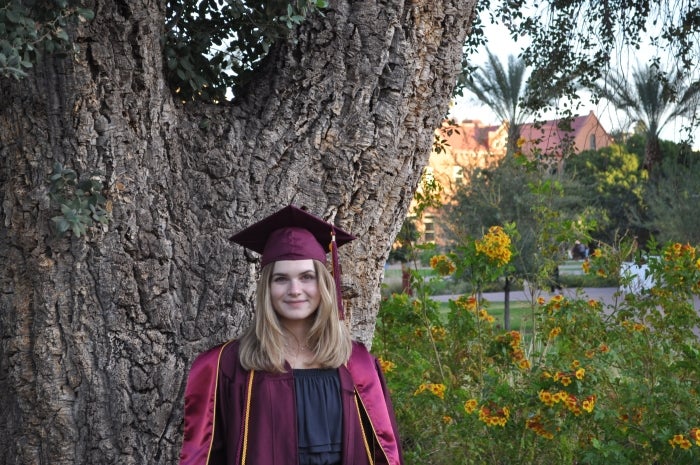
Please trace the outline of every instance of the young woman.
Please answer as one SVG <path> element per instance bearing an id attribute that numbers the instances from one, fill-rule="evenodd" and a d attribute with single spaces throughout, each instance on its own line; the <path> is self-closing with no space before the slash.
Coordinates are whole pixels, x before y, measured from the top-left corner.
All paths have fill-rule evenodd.
<path id="1" fill-rule="evenodd" d="M 337 247 L 353 239 L 351 235 L 294 206 L 288 206 L 233 236 L 232 241 L 261 254 L 262 271 L 257 288 L 254 322 L 239 340 L 230 341 L 199 355 L 191 368 L 185 395 L 184 437 L 180 465 L 366 465 L 375 464 L 400 465 L 402 461 L 395 419 L 385 382 L 377 361 L 361 344 L 352 341 L 348 330 L 342 319 L 342 306 L 338 291 L 338 271 L 333 277 L 325 266 L 327 252 L 333 252 L 333 268 L 337 270 Z"/>

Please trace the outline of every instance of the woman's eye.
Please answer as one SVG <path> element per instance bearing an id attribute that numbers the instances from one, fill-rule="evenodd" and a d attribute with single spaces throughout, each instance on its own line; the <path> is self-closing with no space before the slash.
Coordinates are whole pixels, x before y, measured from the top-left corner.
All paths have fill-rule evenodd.
<path id="1" fill-rule="evenodd" d="M 283 276 L 277 276 L 273 278 L 273 282 L 278 283 L 283 283 L 287 281 L 287 278 Z"/>
<path id="2" fill-rule="evenodd" d="M 302 281 L 311 281 L 315 280 L 315 276 L 313 275 L 303 275 L 301 278 Z"/>

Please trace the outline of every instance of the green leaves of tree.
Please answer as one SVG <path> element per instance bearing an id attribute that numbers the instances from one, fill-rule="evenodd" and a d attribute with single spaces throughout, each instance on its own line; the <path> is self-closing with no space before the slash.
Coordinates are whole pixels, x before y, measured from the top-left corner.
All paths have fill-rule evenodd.
<path id="1" fill-rule="evenodd" d="M 54 170 L 50 177 L 50 184 L 49 195 L 52 201 L 56 203 L 62 214 L 52 217 L 52 221 L 56 232 L 60 237 L 70 230 L 77 238 L 85 234 L 90 226 L 97 224 L 108 224 L 107 200 L 102 194 L 102 183 L 98 177 L 94 175 L 79 180 L 77 173 L 73 170 L 64 166 L 57 162 L 54 166 Z"/>
<path id="2" fill-rule="evenodd" d="M 69 49 L 71 42 L 66 28 L 72 20 L 91 20 L 94 16 L 92 10 L 82 7 L 79 1 L 58 0 L 51 2 L 46 1 L 32 2 L 17 0 L 6 0 L 4 6 L 0 7 L 0 77 L 11 77 L 18 79 L 25 77 L 27 72 L 40 57 L 42 53 L 63 52 Z M 27 7 L 28 2 L 33 5 Z"/>
<path id="3" fill-rule="evenodd" d="M 646 0 L 534 0 L 530 2 L 507 0 L 480 0 L 476 10 L 488 14 L 490 22 L 507 26 L 513 39 L 527 38 L 530 42 L 519 55 L 532 70 L 530 81 L 534 84 L 528 94 L 527 105 L 536 109 L 547 106 L 548 101 L 538 97 L 556 95 L 575 98 L 580 87 L 591 87 L 610 67 L 613 56 L 627 46 L 632 54 L 648 41 L 656 48 L 659 56 L 676 57 L 679 63 L 679 71 L 686 74 L 693 70 L 700 54 L 700 47 L 697 38 L 700 31 L 700 11 L 695 0 L 661 0 L 650 2 Z M 468 55 L 484 42 L 481 19 L 477 17 L 474 23 L 472 36 L 468 40 L 463 67 L 469 68 Z"/>
<path id="4" fill-rule="evenodd" d="M 258 0 L 181 0 L 166 2 L 166 32 L 164 40 L 164 49 L 167 79 L 173 92 L 184 101 L 201 100 L 217 103 L 224 100 L 231 91 L 249 81 L 251 72 L 268 53 L 273 43 L 286 37 L 288 33 L 314 11 L 327 7 L 327 0 L 262 1 Z"/>

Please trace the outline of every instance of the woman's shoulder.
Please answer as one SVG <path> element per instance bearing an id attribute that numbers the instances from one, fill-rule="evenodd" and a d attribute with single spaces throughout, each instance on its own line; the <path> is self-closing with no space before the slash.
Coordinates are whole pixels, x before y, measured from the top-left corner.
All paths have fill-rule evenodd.
<path id="1" fill-rule="evenodd" d="M 362 342 L 353 340 L 352 345 L 352 352 L 350 358 L 351 362 L 353 360 L 357 362 L 366 362 L 370 361 L 372 362 L 376 359 L 370 352 L 367 348 Z"/>
<path id="2" fill-rule="evenodd" d="M 217 345 L 199 354 L 195 359 L 193 363 L 193 368 L 205 366 L 216 366 L 229 365 L 228 361 L 232 359 L 238 360 L 238 341 L 234 339 Z"/>

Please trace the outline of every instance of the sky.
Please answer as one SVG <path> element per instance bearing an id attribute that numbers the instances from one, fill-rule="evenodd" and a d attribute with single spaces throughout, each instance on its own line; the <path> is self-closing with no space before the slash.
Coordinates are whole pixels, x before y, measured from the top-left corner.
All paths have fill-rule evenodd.
<path id="1" fill-rule="evenodd" d="M 470 94 L 466 90 L 463 97 L 456 97 L 448 115 L 458 121 L 466 119 L 475 119 L 487 124 L 500 125 L 498 118 L 490 109 L 479 102 Z M 517 43 L 512 40 L 507 30 L 503 27 L 490 24 L 488 18 L 482 17 L 489 50 L 500 58 L 501 62 L 505 65 L 509 54 L 517 56 L 526 42 L 522 41 Z M 602 101 L 597 105 L 586 99 L 581 102 L 583 106 L 575 112 L 579 115 L 586 115 L 592 110 L 598 118 L 605 129 L 609 132 L 622 129 L 628 127 L 628 119 L 624 113 L 618 112 L 609 103 Z M 652 55 L 651 47 L 646 46 L 637 52 L 621 51 L 616 58 L 621 68 L 633 69 L 639 63 L 644 65 Z M 661 139 L 679 142 L 687 138 L 687 132 L 683 130 L 688 121 L 680 118 L 668 122 L 661 132 Z M 473 63 L 477 65 L 485 64 L 487 60 L 486 48 L 481 48 L 472 59 Z M 696 127 L 693 132 L 693 146 L 694 150 L 700 150 L 700 128 Z M 558 116 L 554 111 L 545 115 L 545 119 L 554 119 Z"/>

